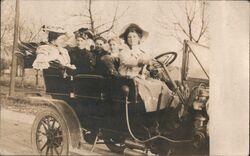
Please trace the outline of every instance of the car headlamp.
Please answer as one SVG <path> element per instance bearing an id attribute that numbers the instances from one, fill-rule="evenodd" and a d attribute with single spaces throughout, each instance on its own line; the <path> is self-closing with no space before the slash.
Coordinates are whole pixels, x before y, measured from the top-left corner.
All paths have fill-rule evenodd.
<path id="1" fill-rule="evenodd" d="M 199 90 L 198 94 L 195 99 L 193 103 L 193 109 L 196 110 L 203 110 L 201 109 L 206 108 L 207 102 L 209 97 L 209 93 L 207 88 L 199 88 Z"/>

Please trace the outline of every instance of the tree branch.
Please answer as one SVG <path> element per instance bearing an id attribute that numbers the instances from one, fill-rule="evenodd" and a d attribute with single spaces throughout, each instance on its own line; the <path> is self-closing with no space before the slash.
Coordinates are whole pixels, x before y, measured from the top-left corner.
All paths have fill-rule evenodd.
<path id="1" fill-rule="evenodd" d="M 30 29 L 29 31 L 29 35 L 30 34 L 27 40 L 29 42 L 31 42 L 31 39 L 33 35 L 33 33 Z"/>
<path id="2" fill-rule="evenodd" d="M 37 36 L 40 32 L 41 31 L 41 27 L 36 34 L 35 32 L 35 34 L 31 39 L 32 42 Z"/>
<path id="3" fill-rule="evenodd" d="M 183 41 L 180 36 L 176 33 L 176 35 L 173 35 L 180 44 L 183 45 Z"/>
<path id="4" fill-rule="evenodd" d="M 89 0 L 89 9 L 88 7 L 90 21 L 91 29 L 91 31 L 95 34 L 94 26 L 94 22 L 92 12 L 92 0 Z"/>
<path id="5" fill-rule="evenodd" d="M 19 28 L 19 33 L 18 38 L 20 42 L 24 42 L 22 40 L 22 33 L 24 29 L 23 24 L 24 26 L 25 21 L 24 19 L 21 25 L 20 23 L 18 30 Z"/>
<path id="6" fill-rule="evenodd" d="M 192 28 L 192 23 L 194 19 L 195 15 L 194 17 L 195 11 L 195 9 L 192 17 L 190 17 L 190 13 L 191 14 L 188 10 L 186 5 L 185 7 L 186 16 L 188 27 L 188 32 L 189 40 L 192 41 L 193 41 Z"/>
<path id="7" fill-rule="evenodd" d="M 173 23 L 178 26 L 185 35 L 189 38 L 190 37 L 188 33 L 186 31 L 182 26 L 180 23 Z"/>
<path id="8" fill-rule="evenodd" d="M 190 39 L 190 32 L 189 34 L 190 30 L 187 32 L 184 27 L 180 24 L 180 22 L 175 22 L 172 24 L 177 25 L 178 25 L 178 26 L 183 33 Z M 189 26 L 190 17 L 189 16 L 187 6 L 185 2 L 185 10 L 184 8 L 186 16 L 188 25 Z M 171 7 L 172 16 L 173 15 L 175 17 L 176 21 L 178 21 L 178 19 L 174 13 Z"/>
<path id="9" fill-rule="evenodd" d="M 196 1 L 194 1 L 194 6 L 193 15 L 192 13 L 191 21 L 193 21 L 195 17 L 196 13 Z M 190 14 L 191 14 L 191 13 L 190 12 Z"/>
<path id="10" fill-rule="evenodd" d="M 192 28 L 192 22 L 191 20 L 188 24 L 189 33 L 189 37 L 190 41 L 193 41 Z"/>
<path id="11" fill-rule="evenodd" d="M 205 25 L 205 18 L 204 20 L 205 16 L 204 13 L 205 15 L 205 5 L 206 5 L 204 1 L 202 4 L 202 9 L 201 22 L 201 26 L 199 35 L 197 40 L 195 41 L 198 43 L 200 39 L 206 31 L 208 26 L 208 21 Z"/>
<path id="12" fill-rule="evenodd" d="M 157 20 L 163 28 L 169 31 L 173 30 L 171 36 L 176 38 L 179 43 L 182 43 L 185 38 L 187 38 L 191 41 L 200 42 L 200 41 L 203 36 L 205 37 L 208 27 L 207 15 L 206 17 L 205 14 L 205 4 L 207 3 L 195 1 L 190 3 L 186 2 L 182 6 L 178 5 L 179 8 L 184 15 L 185 19 L 184 21 L 177 17 L 175 13 L 172 8 L 170 8 L 170 12 L 174 18 L 173 17 L 173 22 L 171 22 L 171 19 L 167 18 L 165 23 L 162 19 L 158 20 Z M 173 24 L 173 28 L 169 26 L 171 25 L 169 24 Z M 166 18 L 166 16 L 162 16 L 162 18 Z M 161 7 L 160 6 L 160 11 L 162 11 Z M 202 20 L 200 21 L 201 20 L 196 20 L 197 18 Z M 198 26 L 198 29 L 195 27 Z"/>
<path id="13" fill-rule="evenodd" d="M 71 14 L 70 16 L 74 17 L 77 16 L 90 18 L 90 16 L 89 15 L 85 15 L 85 14 L 80 13 L 78 14 Z"/>
<path id="14" fill-rule="evenodd" d="M 107 29 L 97 34 L 97 36 L 99 36 L 104 33 L 108 32 L 113 29 L 115 21 L 116 21 L 116 19 L 118 7 L 117 7 L 115 11 L 115 13 L 112 21 L 112 25 Z"/>
<path id="15" fill-rule="evenodd" d="M 113 20 L 102 24 L 94 28 L 97 29 L 98 29 L 110 23 L 112 23 L 118 21 L 123 15 L 124 17 L 124 15 L 129 8 L 128 6 L 121 14 L 121 15 L 116 18 L 114 22 Z M 118 10 L 118 7 L 115 9 Z M 116 16 L 116 15 L 115 14 L 115 16 Z"/>
<path id="16" fill-rule="evenodd" d="M 197 40 L 195 41 L 198 43 L 203 35 L 204 35 L 207 30 L 208 26 L 208 22 L 201 30 L 201 31 Z"/>

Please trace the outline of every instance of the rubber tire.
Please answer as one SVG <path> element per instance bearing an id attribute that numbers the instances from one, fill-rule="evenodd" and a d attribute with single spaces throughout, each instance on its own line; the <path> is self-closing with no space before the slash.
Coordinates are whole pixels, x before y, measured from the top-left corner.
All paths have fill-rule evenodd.
<path id="1" fill-rule="evenodd" d="M 35 154 L 42 155 L 42 153 L 37 149 L 36 140 L 36 134 L 39 122 L 46 116 L 51 116 L 57 120 L 60 124 L 62 128 L 63 136 L 63 147 L 61 155 L 69 155 L 69 134 L 68 130 L 67 125 L 63 118 L 58 112 L 58 111 L 52 108 L 48 107 L 44 109 L 37 114 L 33 123 L 31 131 L 31 143 L 33 151 Z M 53 156 L 55 153 L 54 151 Z"/>

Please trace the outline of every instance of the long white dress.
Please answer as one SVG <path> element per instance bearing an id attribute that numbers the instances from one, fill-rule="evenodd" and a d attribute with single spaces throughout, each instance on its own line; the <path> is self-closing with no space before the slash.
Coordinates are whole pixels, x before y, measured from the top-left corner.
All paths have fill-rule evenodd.
<path id="1" fill-rule="evenodd" d="M 49 68 L 49 62 L 54 60 L 58 60 L 61 64 L 61 65 L 66 66 L 70 66 L 70 58 L 68 52 L 65 48 L 60 47 L 56 47 L 55 45 L 50 44 L 48 45 L 43 45 L 38 47 L 36 52 L 37 54 L 37 56 L 34 62 L 33 63 L 33 68 L 36 69 L 40 70 Z"/>
<path id="2" fill-rule="evenodd" d="M 163 109 L 167 107 L 176 107 L 178 102 L 178 98 L 177 97 L 172 95 L 172 91 L 169 89 L 165 83 L 159 80 L 153 79 L 147 76 L 145 76 L 146 73 L 139 74 L 143 68 L 138 66 L 138 63 L 140 59 L 146 59 L 150 60 L 150 55 L 143 51 L 139 48 L 139 47 L 132 50 L 128 49 L 127 50 L 123 50 L 120 54 L 120 62 L 119 73 L 124 76 L 128 76 L 134 79 L 135 82 L 140 96 L 143 101 L 145 105 L 145 108 L 147 112 L 151 112 L 156 111 L 158 106 L 158 102 L 160 102 L 159 109 Z M 160 93 L 162 95 L 160 101 L 159 100 Z"/>

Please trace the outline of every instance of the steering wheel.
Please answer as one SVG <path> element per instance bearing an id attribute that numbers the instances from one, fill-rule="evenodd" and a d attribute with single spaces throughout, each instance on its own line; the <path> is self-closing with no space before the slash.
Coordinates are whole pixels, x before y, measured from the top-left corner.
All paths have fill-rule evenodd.
<path id="1" fill-rule="evenodd" d="M 158 67 L 162 67 L 163 66 L 159 64 L 159 62 L 165 65 L 166 66 L 170 65 L 172 63 L 176 60 L 177 56 L 177 53 L 175 52 L 166 52 L 164 53 L 159 55 L 155 57 L 155 62 L 156 64 L 152 66 Z"/>
<path id="2" fill-rule="evenodd" d="M 157 56 L 153 59 L 153 62 L 151 66 L 155 68 L 155 69 L 160 68 L 162 68 L 162 65 L 168 66 L 169 65 L 175 61 L 177 57 L 177 53 L 175 52 L 166 52 L 164 53 L 163 53 Z M 150 69 L 150 65 L 147 65 L 146 69 L 149 70 L 150 70 L 149 67 Z"/>
<path id="3" fill-rule="evenodd" d="M 164 53 L 163 53 L 157 56 L 152 60 L 152 64 L 151 65 L 147 65 L 143 67 L 145 68 L 146 66 L 146 71 L 147 69 L 150 73 L 151 77 L 152 77 L 156 78 L 158 74 L 158 70 L 159 68 L 163 68 L 163 66 L 167 66 L 174 62 L 175 61 L 177 57 L 177 53 L 175 52 L 166 52 Z"/>

